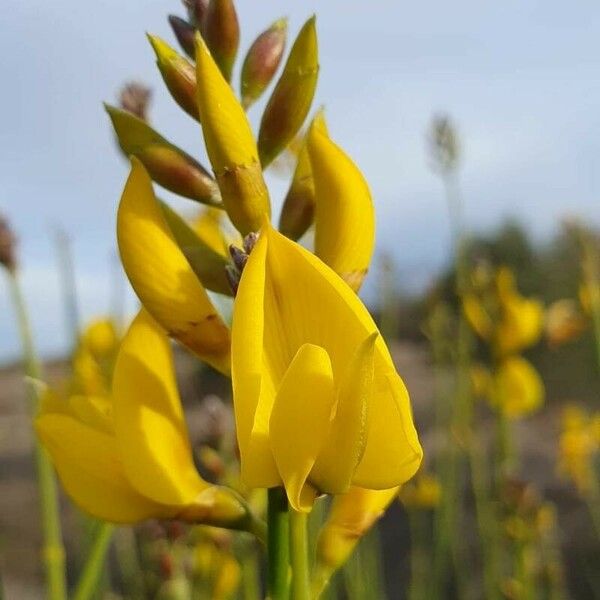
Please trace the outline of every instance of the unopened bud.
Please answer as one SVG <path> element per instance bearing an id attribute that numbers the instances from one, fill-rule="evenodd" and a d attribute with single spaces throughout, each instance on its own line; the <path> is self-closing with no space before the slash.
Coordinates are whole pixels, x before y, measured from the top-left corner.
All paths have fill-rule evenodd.
<path id="1" fill-rule="evenodd" d="M 221 194 L 225 208 L 234 226 L 243 234 L 259 229 L 265 216 L 270 216 L 270 200 L 259 162 L 257 146 L 246 114 L 212 57 L 203 39 L 197 34 L 196 39 L 196 58 L 198 93 L 198 106 L 206 148 Z"/>
<path id="2" fill-rule="evenodd" d="M 197 29 L 201 29 L 202 24 L 209 4 L 209 0 L 183 0 L 183 3 L 187 10 L 189 19 L 192 24 L 196 26 Z"/>
<path id="3" fill-rule="evenodd" d="M 265 169 L 293 139 L 301 127 L 310 109 L 316 88 L 318 73 L 318 47 L 314 15 L 304 25 L 297 36 L 282 73 L 264 111 L 261 121 L 259 133 L 258 146 L 261 164 Z"/>
<path id="4" fill-rule="evenodd" d="M 16 238 L 9 225 L 6 219 L 0 216 L 0 262 L 9 272 L 14 273 L 16 270 Z"/>
<path id="5" fill-rule="evenodd" d="M 168 19 L 175 36 L 180 46 L 189 57 L 193 60 L 195 60 L 195 42 L 194 44 L 195 27 L 183 19 L 175 15 L 169 15 Z"/>
<path id="6" fill-rule="evenodd" d="M 232 293 L 235 298 L 239 287 L 240 279 L 240 272 L 232 265 L 226 265 L 225 269 L 225 273 Z"/>
<path id="7" fill-rule="evenodd" d="M 232 259 L 233 263 L 237 270 L 241 273 L 243 270 L 248 259 L 248 255 L 241 249 L 232 244 L 229 247 L 229 252 Z"/>
<path id="8" fill-rule="evenodd" d="M 271 81 L 281 61 L 285 47 L 287 31 L 287 19 L 279 19 L 257 37 L 248 51 L 243 64 L 241 75 L 241 87 L 242 103 L 246 108 L 259 98 Z"/>
<path id="9" fill-rule="evenodd" d="M 279 227 L 280 232 L 292 240 L 298 240 L 303 236 L 314 221 L 315 199 L 315 188 L 306 139 L 306 135 L 299 152 L 296 166 L 289 189 L 285 198 L 280 216 Z M 311 126 L 317 128 L 327 135 L 328 132 L 322 109 L 315 117 Z"/>
<path id="10" fill-rule="evenodd" d="M 218 188 L 214 180 L 205 168 L 189 155 L 171 143 L 160 135 L 145 122 L 133 115 L 117 108 L 106 105 L 105 107 L 110 117 L 121 148 L 125 155 L 138 157 L 154 181 L 166 189 L 185 197 L 207 204 L 215 205 L 220 203 Z"/>
<path id="11" fill-rule="evenodd" d="M 225 79 L 230 82 L 231 75 L 239 44 L 240 34 L 238 19 L 233 0 L 210 0 L 202 24 L 202 35 L 214 59 Z"/>
<path id="12" fill-rule="evenodd" d="M 165 42 L 156 36 L 148 35 L 149 40 L 155 52 L 157 59 L 157 65 L 163 78 L 164 82 L 173 98 L 186 113 L 199 122 L 198 108 L 196 102 L 196 72 L 194 66 Z"/>
<path id="13" fill-rule="evenodd" d="M 120 106 L 124 110 L 134 115 L 140 119 L 146 121 L 148 108 L 152 93 L 150 88 L 140 83 L 132 82 L 125 85 L 121 91 L 119 97 Z"/>
<path id="14" fill-rule="evenodd" d="M 454 125 L 449 117 L 445 115 L 434 116 L 431 130 L 430 139 L 431 158 L 434 169 L 444 172 L 448 172 L 456 169 L 460 158 L 460 150 L 458 137 Z"/>
<path id="15" fill-rule="evenodd" d="M 258 240 L 259 236 L 258 232 L 251 232 L 245 236 L 243 240 L 243 248 L 245 252 L 249 255 L 252 251 Z"/>

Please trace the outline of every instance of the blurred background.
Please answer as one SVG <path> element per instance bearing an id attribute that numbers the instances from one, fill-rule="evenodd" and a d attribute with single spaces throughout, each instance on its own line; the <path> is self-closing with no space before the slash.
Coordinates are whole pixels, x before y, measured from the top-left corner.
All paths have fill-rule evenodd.
<path id="1" fill-rule="evenodd" d="M 330 132 L 360 167 L 371 186 L 377 214 L 376 254 L 361 294 L 376 316 L 409 390 L 426 450 L 435 458 L 442 442 L 434 425 L 439 361 L 432 349 L 431 316 L 440 301 L 456 312 L 454 244 L 445 184 L 435 163 L 433 122 L 451 122 L 460 156 L 453 172 L 473 264 L 510 267 L 521 293 L 550 307 L 555 300 L 580 298 L 583 273 L 582 224 L 588 245 L 597 247 L 600 222 L 600 6 L 593 1 L 420 2 L 287 2 L 238 0 L 242 50 L 277 17 L 288 15 L 290 36 L 295 34 L 310 13 L 317 13 L 321 68 L 314 106 L 324 105 Z M 107 0 L 97 3 L 4 0 L 0 31 L 0 214 L 8 218 L 17 236 L 21 278 L 37 347 L 47 362 L 49 380 L 59 380 L 69 373 L 68 355 L 73 346 L 73 319 L 82 325 L 98 315 L 133 314 L 137 304 L 118 263 L 115 239 L 116 208 L 128 170 L 101 102 L 116 103 L 124 82 L 141 81 L 153 90 L 149 116 L 160 132 L 207 165 L 200 127 L 176 106 L 164 89 L 145 30 L 176 44 L 165 15 L 184 12 L 175 0 Z M 563 597 L 594 598 L 600 593 L 599 539 L 590 526 L 589 510 L 574 486 L 557 472 L 564 407 L 574 401 L 586 411 L 598 410 L 600 381 L 593 328 L 588 324 L 562 344 L 547 335 L 525 350 L 546 384 L 545 408 L 514 424 L 521 460 L 521 474 L 543 498 L 557 503 L 560 529 L 558 547 L 565 561 Z M 9 598 L 39 598 L 41 573 L 36 557 L 39 535 L 29 453 L 31 438 L 18 365 L 21 349 L 8 286 L 0 285 L 0 562 Z M 411 567 L 407 510 L 395 502 L 382 529 L 381 597 L 402 598 Z M 201 406 L 192 402 L 207 393 L 228 394 L 223 383 L 180 356 L 179 370 L 192 426 L 202 420 Z M 276 215 L 287 189 L 289 173 L 274 168 L 267 176 Z M 80 547 L 68 536 L 77 529 L 76 518 L 67 510 L 67 547 Z M 249 110 L 250 121 L 257 127 L 265 98 Z M 164 192 L 175 207 L 189 211 L 191 203 Z M 65 276 L 73 277 L 75 298 L 65 298 Z M 353 562 L 345 580 L 356 579 L 361 563 Z M 442 369 L 452 370 L 451 359 L 441 359 Z M 474 355 L 480 359 L 486 352 L 475 343 Z M 452 583 L 447 597 L 461 597 Z M 466 498 L 467 512 L 474 511 L 472 498 Z M 508 589 L 503 597 L 522 598 Z"/>

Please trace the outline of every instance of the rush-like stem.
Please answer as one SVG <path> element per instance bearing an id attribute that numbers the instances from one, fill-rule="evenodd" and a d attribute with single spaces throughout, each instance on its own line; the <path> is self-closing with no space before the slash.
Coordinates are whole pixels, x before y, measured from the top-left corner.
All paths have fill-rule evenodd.
<path id="1" fill-rule="evenodd" d="M 66 600 L 65 554 L 63 545 L 55 473 L 46 452 L 35 435 L 35 459 L 41 507 L 40 505 L 43 534 L 42 560 L 44 565 L 46 584 L 46 596 L 48 600 Z M 33 380 L 39 380 L 42 374 L 41 366 L 34 347 L 28 315 L 17 274 L 9 272 L 8 276 L 11 294 L 16 314 L 21 341 L 25 374 Z M 37 392 L 33 381 L 28 381 L 28 393 L 31 413 L 33 418 L 37 414 L 39 401 Z"/>
<path id="2" fill-rule="evenodd" d="M 268 543 L 267 553 L 268 557 L 267 576 L 268 597 L 272 600 L 288 600 L 289 580 L 288 574 L 289 568 L 289 518 L 287 497 L 282 487 L 268 489 L 268 531 L 267 535 Z"/>
<path id="3" fill-rule="evenodd" d="M 94 597 L 104 566 L 107 553 L 113 536 L 114 528 L 112 524 L 103 522 L 98 524 L 97 529 L 94 533 L 94 538 L 89 548 L 89 552 L 82 572 L 80 576 L 71 600 L 88 600 Z"/>
<path id="4" fill-rule="evenodd" d="M 308 545 L 307 514 L 305 513 L 290 510 L 290 558 L 292 574 L 291 581 L 291 589 L 290 600 L 310 600 L 310 595 L 308 554 Z"/>

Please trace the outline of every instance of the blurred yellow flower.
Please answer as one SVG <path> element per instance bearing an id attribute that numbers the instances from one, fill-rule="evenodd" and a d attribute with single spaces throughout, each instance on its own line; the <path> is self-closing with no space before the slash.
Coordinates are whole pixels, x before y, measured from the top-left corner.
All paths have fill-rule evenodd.
<path id="1" fill-rule="evenodd" d="M 400 488 L 399 498 L 404 505 L 410 509 L 430 509 L 434 508 L 439 504 L 442 493 L 442 489 L 438 480 L 434 475 L 424 472 L 418 474 Z"/>
<path id="2" fill-rule="evenodd" d="M 491 404 L 510 418 L 520 418 L 530 414 L 540 407 L 544 399 L 544 387 L 541 377 L 528 360 L 518 356 L 512 356 L 503 360 L 498 367 L 493 377 L 492 387 L 489 398 Z"/>
<path id="3" fill-rule="evenodd" d="M 581 335 L 588 326 L 588 322 L 578 309 L 577 304 L 573 299 L 563 299 L 555 302 L 547 308 L 545 320 L 545 331 L 550 347 L 558 347 L 575 339 Z"/>
<path id="4" fill-rule="evenodd" d="M 599 430 L 600 414 L 589 415 L 578 406 L 570 406 L 563 412 L 563 428 L 560 436 L 559 445 L 558 471 L 564 476 L 572 480 L 579 492 L 585 494 L 597 486 L 597 476 L 595 460 L 600 450 L 600 439 Z"/>
<path id="5" fill-rule="evenodd" d="M 234 307 L 232 335 L 232 373 L 237 432 L 241 456 L 242 481 L 250 487 L 272 487 L 284 484 L 291 506 L 298 511 L 309 511 L 317 495 L 323 492 L 337 494 L 347 492 L 351 485 L 372 489 L 384 489 L 398 486 L 412 476 L 420 464 L 422 452 L 413 423 L 408 394 L 393 365 L 390 355 L 368 311 L 348 286 L 318 258 L 274 230 L 265 221 L 258 241 L 244 269 Z"/>
<path id="6" fill-rule="evenodd" d="M 142 311 L 133 322 L 122 342 L 115 367 L 112 396 L 75 396 L 61 403 L 51 396 L 44 402 L 36 424 L 37 432 L 50 455 L 67 493 L 85 511 L 98 518 L 114 522 L 128 523 L 150 518 L 178 518 L 227 526 L 241 525 L 246 517 L 246 509 L 233 493 L 203 481 L 195 469 L 175 380 L 170 346 L 167 336 L 146 312 Z"/>

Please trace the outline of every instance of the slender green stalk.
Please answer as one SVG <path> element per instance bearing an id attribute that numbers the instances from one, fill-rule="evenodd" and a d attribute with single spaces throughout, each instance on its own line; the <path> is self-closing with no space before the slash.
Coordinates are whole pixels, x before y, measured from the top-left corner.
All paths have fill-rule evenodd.
<path id="1" fill-rule="evenodd" d="M 112 524 L 102 522 L 99 524 L 90 547 L 83 570 L 80 576 L 71 600 L 90 600 L 93 596 L 102 575 L 108 550 L 112 539 L 115 528 Z"/>
<path id="2" fill-rule="evenodd" d="M 244 554 L 241 560 L 241 596 L 243 600 L 260 600 L 261 596 L 260 592 L 259 569 L 255 545 L 253 543 L 250 548 L 244 550 Z"/>
<path id="3" fill-rule="evenodd" d="M 268 547 L 267 552 L 268 556 L 267 579 L 268 595 L 271 600 L 287 600 L 289 587 L 289 521 L 288 504 L 284 489 L 279 487 L 268 489 Z"/>
<path id="4" fill-rule="evenodd" d="M 115 549 L 125 595 L 128 600 L 142 600 L 147 597 L 144 575 L 140 560 L 137 541 L 135 532 L 132 528 L 126 527 L 120 528 L 115 537 Z"/>
<path id="5" fill-rule="evenodd" d="M 46 583 L 46 595 L 49 600 L 66 600 L 65 555 L 62 537 L 56 480 L 48 455 L 35 435 L 35 460 L 40 498 L 43 539 L 42 559 L 44 564 Z M 32 379 L 39 380 L 43 372 L 34 347 L 28 315 L 17 274 L 9 272 L 8 276 L 11 293 L 17 317 L 21 340 L 25 373 Z M 33 418 L 37 414 L 39 402 L 37 391 L 32 381 L 28 381 L 28 390 L 30 409 Z"/>
<path id="6" fill-rule="evenodd" d="M 291 600 L 309 600 L 310 596 L 308 550 L 307 514 L 291 510 L 290 513 L 290 560 L 292 573 L 291 580 Z"/>

